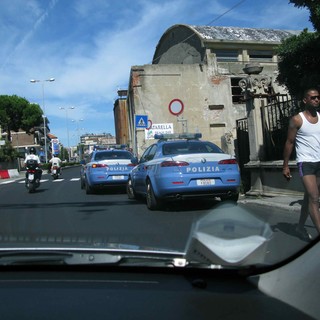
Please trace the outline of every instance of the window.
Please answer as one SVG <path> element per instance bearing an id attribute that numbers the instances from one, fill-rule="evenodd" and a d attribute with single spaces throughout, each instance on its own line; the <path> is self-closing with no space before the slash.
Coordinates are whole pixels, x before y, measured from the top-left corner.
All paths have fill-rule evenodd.
<path id="1" fill-rule="evenodd" d="M 149 161 L 153 159 L 155 155 L 157 149 L 157 145 L 155 144 L 151 146 L 150 151 L 146 157 L 146 160 Z"/>
<path id="2" fill-rule="evenodd" d="M 189 141 L 185 141 L 181 142 L 182 141 L 178 142 L 170 143 L 163 145 L 163 155 L 178 155 L 182 154 L 203 153 L 222 153 L 222 151 L 219 147 L 212 143 L 208 142 Z"/>
<path id="3" fill-rule="evenodd" d="M 217 49 L 213 51 L 216 55 L 216 58 L 218 62 L 237 62 L 238 60 L 238 50 L 227 50 Z"/>
<path id="4" fill-rule="evenodd" d="M 111 151 L 113 152 L 108 151 L 106 152 L 100 152 L 96 154 L 95 159 L 97 161 L 105 160 L 118 159 L 131 159 L 132 157 L 132 156 L 129 152 L 125 152 Z"/>
<path id="5" fill-rule="evenodd" d="M 272 62 L 273 54 L 274 53 L 270 50 L 250 50 L 249 53 L 249 57 L 250 61 L 261 61 Z"/>
<path id="6" fill-rule="evenodd" d="M 152 145 L 146 149 L 146 150 L 143 154 L 140 160 L 140 164 L 141 163 L 152 160 L 153 159 L 157 149 L 157 145 L 155 144 L 153 145 Z"/>
<path id="7" fill-rule="evenodd" d="M 147 157 L 151 149 L 151 145 L 150 147 L 148 147 L 142 155 L 140 159 L 140 163 L 146 162 L 147 161 Z"/>
<path id="8" fill-rule="evenodd" d="M 243 97 L 242 90 L 239 85 L 239 81 L 243 78 L 241 77 L 235 77 L 231 78 L 231 84 L 232 102 L 235 104 L 240 104 L 244 103 L 243 101 Z"/>

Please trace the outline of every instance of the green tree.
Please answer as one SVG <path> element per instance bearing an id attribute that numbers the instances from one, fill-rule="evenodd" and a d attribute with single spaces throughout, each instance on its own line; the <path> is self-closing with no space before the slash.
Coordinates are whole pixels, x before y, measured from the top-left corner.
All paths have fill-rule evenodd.
<path id="1" fill-rule="evenodd" d="M 309 9 L 310 13 L 309 21 L 313 24 L 315 30 L 320 31 L 320 5 L 318 0 L 291 0 L 288 2 L 294 4 L 295 7 L 301 8 L 305 8 Z"/>
<path id="2" fill-rule="evenodd" d="M 10 143 L 7 141 L 4 146 L 0 146 L 0 161 L 3 162 L 11 162 L 18 157 L 19 157 L 19 153 L 12 147 L 11 143 Z"/>
<path id="3" fill-rule="evenodd" d="M 286 85 L 291 95 L 300 98 L 304 90 L 309 87 L 315 87 L 320 85 L 320 57 L 319 53 L 320 47 L 320 5 L 319 1 L 309 0 L 292 0 L 289 2 L 300 8 L 304 7 L 310 10 L 310 19 L 316 31 L 314 32 L 309 32 L 308 29 L 303 30 L 299 35 L 285 39 L 279 47 L 277 51 L 279 58 L 279 74 L 277 79 L 280 84 Z"/>
<path id="4" fill-rule="evenodd" d="M 15 131 L 18 132 L 20 128 L 24 130 L 28 133 L 32 132 L 35 126 L 40 126 L 42 122 L 42 111 L 39 105 L 35 104 L 31 104 L 24 98 L 14 95 L 10 96 L 6 95 L 0 95 L 0 124 L 2 131 L 7 133 L 7 140 L 11 142 L 11 131 Z"/>
<path id="5" fill-rule="evenodd" d="M 69 157 L 68 150 L 62 146 L 61 145 L 60 154 L 60 158 L 61 160 L 65 160 L 69 161 Z"/>

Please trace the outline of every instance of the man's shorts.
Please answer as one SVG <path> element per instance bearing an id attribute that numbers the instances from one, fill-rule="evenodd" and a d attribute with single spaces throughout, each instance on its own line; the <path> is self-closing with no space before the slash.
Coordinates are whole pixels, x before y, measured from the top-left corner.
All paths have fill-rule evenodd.
<path id="1" fill-rule="evenodd" d="M 308 175 L 314 175 L 318 177 L 320 177 L 320 161 L 318 162 L 300 162 L 298 163 L 299 175 L 301 177 Z"/>

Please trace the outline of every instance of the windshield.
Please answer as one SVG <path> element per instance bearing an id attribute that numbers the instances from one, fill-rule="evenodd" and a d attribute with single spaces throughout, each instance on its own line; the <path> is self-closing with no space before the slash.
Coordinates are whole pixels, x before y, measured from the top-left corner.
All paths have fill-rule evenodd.
<path id="1" fill-rule="evenodd" d="M 314 112 L 319 106 L 319 92 L 314 88 L 305 96 L 299 81 L 287 83 L 296 72 L 285 74 L 291 63 L 283 66 L 284 54 L 292 51 L 282 47 L 284 40 L 299 36 L 297 30 L 312 29 L 307 10 L 301 10 L 290 3 L 241 1 L 236 5 L 230 1 L 165 0 L 161 1 L 1 0 L 0 31 L 2 35 L 0 58 L 0 265 L 15 263 L 70 264 L 103 263 L 117 265 L 134 265 L 237 270 L 249 267 L 271 267 L 297 254 L 318 238 L 320 227 L 318 208 L 318 134 Z M 311 125 L 301 130 L 302 122 L 299 113 L 306 110 Z M 291 19 L 274 19 L 274 11 L 281 17 L 291 12 Z M 264 18 L 258 20 L 255 12 L 263 12 Z M 303 79 L 317 79 L 307 73 Z"/>
<path id="2" fill-rule="evenodd" d="M 199 153 L 223 153 L 223 151 L 217 146 L 212 143 L 206 142 L 189 141 L 185 141 L 183 142 L 174 142 L 166 144 L 164 144 L 163 149 L 163 154 L 166 155 L 182 154 Z"/>
<path id="3" fill-rule="evenodd" d="M 101 152 L 96 153 L 93 158 L 94 161 L 108 160 L 117 159 L 132 159 L 133 157 L 133 155 L 132 154 L 128 152 L 114 151 L 107 151 L 103 152 L 99 151 Z"/>

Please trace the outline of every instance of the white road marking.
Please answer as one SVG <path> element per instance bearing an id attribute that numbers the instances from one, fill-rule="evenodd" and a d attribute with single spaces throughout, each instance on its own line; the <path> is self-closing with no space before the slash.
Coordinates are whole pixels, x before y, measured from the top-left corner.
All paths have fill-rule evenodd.
<path id="1" fill-rule="evenodd" d="M 81 179 L 79 178 L 72 178 L 68 180 L 64 179 L 57 179 L 53 180 L 49 179 L 41 179 L 40 182 L 42 183 L 50 181 L 51 182 L 56 182 L 54 183 L 65 181 L 69 181 L 73 182 L 78 181 Z M 17 183 L 21 184 L 25 184 L 25 180 L 24 179 L 22 180 L 14 180 L 4 181 L 0 181 L 0 185 L 4 184 L 8 184 L 16 182 Z"/>
<path id="2" fill-rule="evenodd" d="M 0 182 L 0 184 L 7 184 L 15 182 L 13 181 L 2 181 L 4 182 Z"/>

